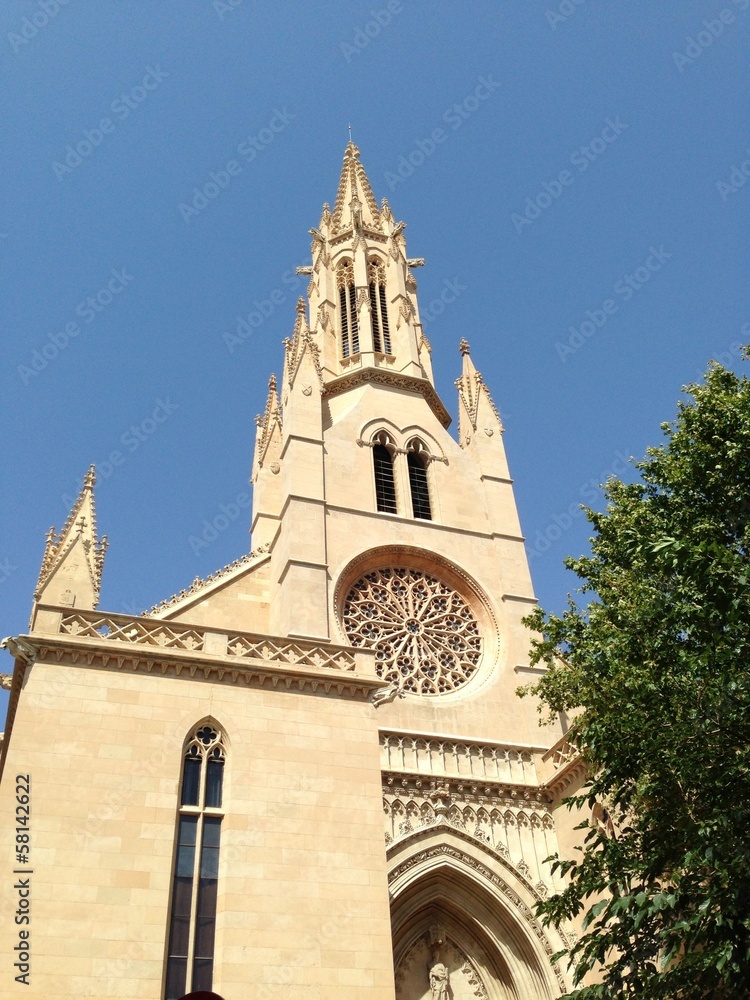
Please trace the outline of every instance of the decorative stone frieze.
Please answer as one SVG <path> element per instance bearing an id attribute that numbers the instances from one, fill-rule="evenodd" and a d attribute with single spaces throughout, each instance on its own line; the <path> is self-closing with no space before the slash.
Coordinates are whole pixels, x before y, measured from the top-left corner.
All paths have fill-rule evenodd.
<path id="1" fill-rule="evenodd" d="M 426 780 L 421 777 L 384 773 L 383 802 L 386 841 L 391 844 L 419 830 L 444 823 L 478 841 L 511 863 L 529 884 L 542 883 L 545 894 L 550 875 L 549 866 L 543 863 L 557 849 L 552 816 L 539 788 L 514 787 L 497 783 L 493 785 L 481 785 L 460 781 L 435 778 Z"/>
<path id="2" fill-rule="evenodd" d="M 480 782 L 484 779 L 534 786 L 539 785 L 533 752 L 529 749 L 491 743 L 483 743 L 414 734 L 383 731 L 380 735 L 381 761 L 384 770 L 403 770 L 423 775 L 455 776 Z"/>

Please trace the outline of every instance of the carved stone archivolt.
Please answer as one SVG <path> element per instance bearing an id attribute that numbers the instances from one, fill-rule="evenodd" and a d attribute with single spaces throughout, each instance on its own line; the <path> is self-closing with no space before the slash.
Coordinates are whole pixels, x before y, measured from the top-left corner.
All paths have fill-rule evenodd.
<path id="1" fill-rule="evenodd" d="M 395 566 L 367 572 L 349 588 L 343 610 L 343 627 L 352 645 L 375 650 L 378 675 L 387 683 L 397 684 L 400 690 L 421 695 L 437 695 L 453 691 L 467 683 L 477 670 L 482 654 L 482 639 L 476 617 L 463 597 L 437 576 L 404 566 Z"/>
<path id="2" fill-rule="evenodd" d="M 467 852 L 447 843 L 440 843 L 412 854 L 394 867 L 389 874 L 389 885 L 393 894 L 397 885 L 413 872 L 417 872 L 442 861 L 465 867 L 486 887 L 503 898 L 537 942 L 544 954 L 551 960 L 555 952 L 550 939 L 528 905 L 506 880 L 501 870 L 495 870 Z M 567 986 L 561 970 L 556 963 L 552 963 L 552 970 L 559 987 L 564 993 Z M 555 932 L 566 946 L 571 946 L 575 937 L 558 927 Z M 416 993 L 416 1000 L 430 1000 L 430 992 Z M 412 1000 L 402 993 L 403 1000 Z M 398 964 L 397 971 L 401 964 L 402 959 Z"/>

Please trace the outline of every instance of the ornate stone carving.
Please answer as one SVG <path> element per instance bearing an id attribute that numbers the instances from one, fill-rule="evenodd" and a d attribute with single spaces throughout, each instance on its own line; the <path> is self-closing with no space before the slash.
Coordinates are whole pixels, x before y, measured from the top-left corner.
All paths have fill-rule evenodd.
<path id="1" fill-rule="evenodd" d="M 208 652 L 205 635 L 217 633 L 179 623 L 117 615 L 100 615 L 95 612 L 80 612 L 62 613 L 60 628 L 61 633 L 79 638 L 90 638 L 137 645 L 201 652 Z M 355 658 L 352 651 L 343 647 L 318 645 L 301 641 L 287 641 L 249 633 L 226 633 L 228 653 L 230 657 L 249 658 L 300 666 L 355 671 Z"/>
<path id="2" fill-rule="evenodd" d="M 445 739 L 413 733 L 392 733 L 385 730 L 380 733 L 381 763 L 384 771 L 404 770 L 413 775 L 442 775 L 470 782 L 469 786 L 481 790 L 485 781 L 495 782 L 499 781 L 530 786 L 537 792 L 538 779 L 532 752 L 527 748 L 491 743 L 478 743 L 467 740 Z"/>
<path id="3" fill-rule="evenodd" d="M 323 382 L 323 375 L 319 349 L 308 327 L 305 316 L 305 300 L 301 298 L 297 301 L 295 325 L 293 335 L 284 341 L 286 351 L 285 360 L 288 385 L 293 386 L 304 355 L 308 353 L 312 361 L 318 377 L 319 386 L 322 390 Z M 325 306 L 320 306 L 318 315 L 320 319 L 322 309 L 325 316 Z"/>
<path id="4" fill-rule="evenodd" d="M 58 534 L 52 526 L 46 536 L 45 550 L 35 591 L 35 598 L 39 595 L 52 574 L 54 569 L 59 566 L 78 538 L 83 540 L 88 570 L 96 601 L 100 591 L 103 565 L 108 543 L 106 534 L 99 540 L 97 534 L 94 488 L 96 483 L 95 468 L 92 464 L 84 478 L 82 489 L 61 531 Z M 89 516 L 87 520 L 84 510 L 88 510 Z"/>
<path id="5" fill-rule="evenodd" d="M 464 366 L 462 374 L 455 382 L 459 395 L 459 400 L 472 429 L 476 432 L 480 401 L 483 397 L 497 421 L 499 427 L 502 431 L 502 421 L 489 391 L 483 380 L 481 373 L 475 369 L 470 357 L 470 347 L 466 339 L 461 339 L 459 349 L 464 359 Z"/>
<path id="6" fill-rule="evenodd" d="M 369 670 L 365 671 L 350 648 L 300 640 L 294 641 L 247 633 L 223 633 L 177 623 L 118 615 L 99 615 L 95 612 L 62 613 L 59 636 L 46 636 L 39 644 L 35 661 L 74 664 L 80 663 L 111 669 L 158 674 L 164 676 L 209 679 L 214 682 L 337 695 L 365 699 L 380 683 Z"/>
<path id="7" fill-rule="evenodd" d="M 375 708 L 392 701 L 397 697 L 403 697 L 403 693 L 399 689 L 398 684 L 391 682 L 390 684 L 373 692 L 371 696 L 371 702 Z"/>
<path id="8" fill-rule="evenodd" d="M 424 398 L 441 424 L 447 428 L 451 422 L 451 418 L 438 396 L 432 384 L 425 378 L 420 378 L 375 368 L 369 368 L 365 370 L 343 375 L 325 385 L 324 396 L 332 396 L 364 384 L 379 384 L 420 393 Z"/>
<path id="9" fill-rule="evenodd" d="M 425 695 L 437 695 L 452 691 L 464 685 L 476 671 L 482 652 L 482 642 L 477 621 L 466 601 L 454 590 L 436 577 L 405 567 L 392 567 L 367 573 L 351 587 L 345 601 L 343 616 L 344 628 L 352 645 L 373 648 L 376 653 L 378 675 L 387 682 L 397 684 L 402 691 Z"/>
<path id="10" fill-rule="evenodd" d="M 398 963 L 396 970 L 396 1000 L 469 1000 L 474 997 L 487 1000 L 487 991 L 475 964 L 462 948 L 446 934 L 442 927 L 434 924 L 428 931 L 412 943 Z"/>
<path id="11" fill-rule="evenodd" d="M 20 660 L 26 665 L 30 664 L 38 657 L 38 650 L 36 646 L 31 644 L 26 639 L 19 637 L 9 636 L 0 641 L 0 648 L 7 648 L 14 658 Z M 10 684 L 3 683 L 2 687 L 6 689 L 10 689 Z M 10 676 L 12 683 L 12 675 L 1 675 L 4 677 Z"/>
<path id="12" fill-rule="evenodd" d="M 350 141 L 345 152 L 343 167 L 333 212 L 333 230 L 335 234 L 351 229 L 352 225 L 361 226 L 382 233 L 383 229 L 380 212 L 368 179 L 360 161 L 360 152 L 357 146 Z"/>
<path id="13" fill-rule="evenodd" d="M 552 945 L 539 922 L 535 918 L 530 908 L 506 882 L 500 875 L 470 855 L 447 844 L 439 844 L 411 856 L 394 868 L 389 874 L 389 884 L 392 885 L 411 869 L 442 857 L 449 857 L 473 869 L 484 881 L 489 883 L 513 905 L 539 942 L 550 960 L 555 953 Z M 564 977 L 558 965 L 554 963 L 552 967 L 561 990 L 565 992 L 567 988 Z M 558 927 L 558 932 L 564 943 L 569 947 L 572 943 L 570 934 Z M 398 971 L 396 987 L 398 1000 L 410 1000 L 399 993 Z"/>
<path id="14" fill-rule="evenodd" d="M 411 318 L 413 314 L 413 310 L 410 302 L 402 300 L 400 304 L 398 312 L 397 327 L 398 329 L 402 325 L 402 321 L 408 322 Z"/>
<path id="15" fill-rule="evenodd" d="M 463 838 L 477 843 L 490 854 L 499 857 L 528 886 L 529 890 L 543 896 L 539 886 L 546 886 L 545 879 L 551 878 L 550 869 L 541 862 L 557 850 L 554 823 L 542 789 L 534 786 L 526 787 L 493 781 L 477 781 L 434 775 L 428 778 L 420 774 L 384 771 L 382 791 L 385 829 L 394 842 L 419 829 L 447 825 Z"/>

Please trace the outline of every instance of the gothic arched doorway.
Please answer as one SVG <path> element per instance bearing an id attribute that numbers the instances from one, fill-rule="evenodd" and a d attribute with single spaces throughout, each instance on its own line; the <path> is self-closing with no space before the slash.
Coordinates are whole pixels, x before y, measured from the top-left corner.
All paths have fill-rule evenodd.
<path id="1" fill-rule="evenodd" d="M 393 845 L 389 851 L 391 910 L 397 1000 L 551 1000 L 567 990 L 561 971 L 552 967 L 549 956 L 562 945 L 553 933 L 553 942 L 532 915 L 533 900 L 526 886 L 477 842 L 444 827 L 420 833 Z"/>

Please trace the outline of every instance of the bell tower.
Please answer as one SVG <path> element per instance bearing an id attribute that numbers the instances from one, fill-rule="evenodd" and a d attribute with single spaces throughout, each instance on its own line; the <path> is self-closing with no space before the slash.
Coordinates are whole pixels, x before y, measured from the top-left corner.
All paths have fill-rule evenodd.
<path id="1" fill-rule="evenodd" d="M 33 789 L 32 838 L 17 824 L 0 825 L 0 849 L 10 866 L 33 863 L 33 976 L 24 993 L 33 1000 L 88 995 L 176 1000 L 192 990 L 209 990 L 225 1000 L 298 996 L 346 1000 L 550 1000 L 571 986 L 551 957 L 569 942 L 565 928 L 542 928 L 533 905 L 561 884 L 546 859 L 575 838 L 555 807 L 581 771 L 560 728 L 540 728 L 534 704 L 514 692 L 538 670 L 528 665 L 529 634 L 521 622 L 535 602 L 504 446 L 502 421 L 465 338 L 459 342 L 457 435 L 433 381 L 430 346 L 421 326 L 415 272 L 425 261 L 407 256 L 404 228 L 385 201 L 377 203 L 354 143 L 348 143 L 333 212 L 326 204 L 312 238 L 308 293 L 299 300 L 279 373 L 270 377 L 264 410 L 256 419 L 251 550 L 136 617 L 97 608 L 106 541 L 96 530 L 93 468 L 63 530 L 48 535 L 29 634 L 5 640 L 16 658 L 1 765 L 0 816 L 13 816 L 22 786 Z M 0 960 L 11 970 L 25 940 L 9 933 L 0 943 Z M 13 875 L 0 888 L 2 906 L 17 907 Z"/>
<path id="2" fill-rule="evenodd" d="M 504 714 L 516 740 L 531 742 L 538 737 L 534 709 L 520 708 L 514 692 L 526 664 L 528 638 L 519 620 L 535 604 L 504 447 L 502 422 L 486 385 L 474 365 L 467 340 L 461 339 L 462 370 L 458 381 L 458 441 L 447 431 L 452 419 L 434 387 L 429 343 L 421 325 L 415 271 L 425 260 L 407 257 L 404 222 L 397 222 L 386 200 L 379 207 L 353 142 L 347 145 L 333 213 L 326 203 L 318 227 L 312 229 L 311 264 L 298 270 L 310 276 L 306 299 L 299 299 L 293 335 L 287 339 L 279 397 L 273 376 L 264 414 L 259 418 L 254 467 L 253 539 L 270 549 L 270 585 L 278 596 L 270 602 L 270 630 L 291 637 L 351 643 L 373 649 L 396 699 L 386 712 L 396 720 L 440 726 L 447 710 L 455 728 L 463 717 L 476 727 L 481 717 L 488 737 Z M 410 572 L 408 634 L 395 628 L 396 584 L 391 576 L 371 588 L 360 582 L 370 573 Z M 461 640 L 450 634 L 459 605 L 474 623 Z M 447 590 L 417 609 L 414 593 L 424 586 Z M 451 590 L 450 611 L 441 617 L 436 610 Z M 379 611 L 366 625 L 368 599 Z M 379 617 L 390 601 L 388 628 Z"/>

